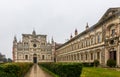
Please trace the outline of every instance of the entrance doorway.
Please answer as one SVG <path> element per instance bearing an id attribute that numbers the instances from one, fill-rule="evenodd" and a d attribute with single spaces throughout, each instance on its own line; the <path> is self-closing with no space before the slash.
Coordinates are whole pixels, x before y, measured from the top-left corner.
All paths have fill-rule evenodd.
<path id="1" fill-rule="evenodd" d="M 116 51 L 110 51 L 109 54 L 109 58 L 116 61 Z"/>
<path id="2" fill-rule="evenodd" d="M 33 63 L 37 63 L 37 54 L 34 54 L 33 57 Z"/>

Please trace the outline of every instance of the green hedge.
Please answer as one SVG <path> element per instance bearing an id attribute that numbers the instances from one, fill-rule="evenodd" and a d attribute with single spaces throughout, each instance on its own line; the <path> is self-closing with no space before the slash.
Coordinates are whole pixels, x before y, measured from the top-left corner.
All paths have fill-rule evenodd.
<path id="1" fill-rule="evenodd" d="M 52 72 L 56 74 L 60 77 L 80 77 L 80 75 L 82 71 L 82 64 L 78 63 L 39 63 L 39 65 L 46 68 Z"/>
<path id="2" fill-rule="evenodd" d="M 0 77 L 24 77 L 24 76 L 28 71 L 33 64 L 31 63 L 8 63 L 0 65 Z"/>
<path id="3" fill-rule="evenodd" d="M 107 62 L 107 66 L 111 67 L 115 67 L 116 65 L 116 61 L 112 59 L 108 59 Z"/>
<path id="4" fill-rule="evenodd" d="M 99 60 L 94 60 L 94 66 L 97 67 L 101 64 L 100 63 Z"/>
<path id="5" fill-rule="evenodd" d="M 83 67 L 93 67 L 94 66 L 94 62 L 89 63 L 85 62 L 86 63 L 82 63 Z"/>

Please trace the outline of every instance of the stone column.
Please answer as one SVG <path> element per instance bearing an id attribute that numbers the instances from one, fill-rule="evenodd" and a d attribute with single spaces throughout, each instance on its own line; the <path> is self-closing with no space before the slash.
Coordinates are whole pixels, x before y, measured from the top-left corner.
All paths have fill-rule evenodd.
<path id="1" fill-rule="evenodd" d="M 85 53 L 83 53 L 83 62 L 85 62 Z"/>
<path id="2" fill-rule="evenodd" d="M 92 62 L 90 61 L 91 57 L 90 59 L 90 53 L 88 53 L 88 62 Z"/>
<path id="3" fill-rule="evenodd" d="M 108 49 L 105 48 L 105 55 L 104 53 L 105 57 L 106 58 L 102 58 L 105 59 L 105 63 L 104 63 L 106 66 L 107 62 L 108 58 L 109 60 L 109 53 Z"/>
<path id="4" fill-rule="evenodd" d="M 93 53 L 94 57 L 94 60 L 96 60 L 96 50 L 94 50 L 94 55 Z"/>
<path id="5" fill-rule="evenodd" d="M 100 57 L 99 55 L 100 58 L 99 59 L 100 65 L 101 63 L 101 55 L 102 51 L 101 53 L 102 48 L 99 53 Z"/>
<path id="6" fill-rule="evenodd" d="M 79 53 L 79 62 L 81 62 L 81 53 Z"/>

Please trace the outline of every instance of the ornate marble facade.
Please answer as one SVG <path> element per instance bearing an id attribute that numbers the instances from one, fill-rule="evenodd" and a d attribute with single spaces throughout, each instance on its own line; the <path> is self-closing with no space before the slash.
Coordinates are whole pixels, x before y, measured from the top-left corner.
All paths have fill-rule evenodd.
<path id="1" fill-rule="evenodd" d="M 101 66 L 106 66 L 106 63 L 108 59 L 112 59 L 116 61 L 118 67 L 120 67 L 120 8 L 111 8 L 106 11 L 106 12 L 98 22 L 94 25 L 90 27 L 89 27 L 87 23 L 86 30 L 82 32 L 79 35 L 75 29 L 75 35 L 74 37 L 70 36 L 71 39 L 70 40 L 66 42 L 58 48 L 56 50 L 56 58 L 57 62 L 77 62 L 86 63 L 90 63 L 97 59 L 100 62 Z"/>
<path id="2" fill-rule="evenodd" d="M 46 41 L 46 37 L 48 36 L 44 35 L 37 35 L 35 31 L 33 31 L 32 34 L 22 34 L 22 41 L 17 42 L 16 36 L 15 38 L 14 36 L 13 47 L 13 61 L 16 62 L 35 62 L 33 63 L 42 62 L 52 62 L 54 58 L 53 57 L 52 48 L 55 48 L 53 47 L 54 45 L 54 41 L 52 40 L 51 44 Z"/>

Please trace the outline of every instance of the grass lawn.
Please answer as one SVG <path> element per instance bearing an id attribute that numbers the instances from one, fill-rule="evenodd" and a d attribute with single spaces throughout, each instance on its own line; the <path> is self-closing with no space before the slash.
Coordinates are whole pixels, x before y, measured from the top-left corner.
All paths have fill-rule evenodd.
<path id="1" fill-rule="evenodd" d="M 110 69 L 99 68 L 93 67 L 83 67 L 83 68 L 82 72 L 81 77 L 120 77 L 120 71 L 118 71 Z"/>

